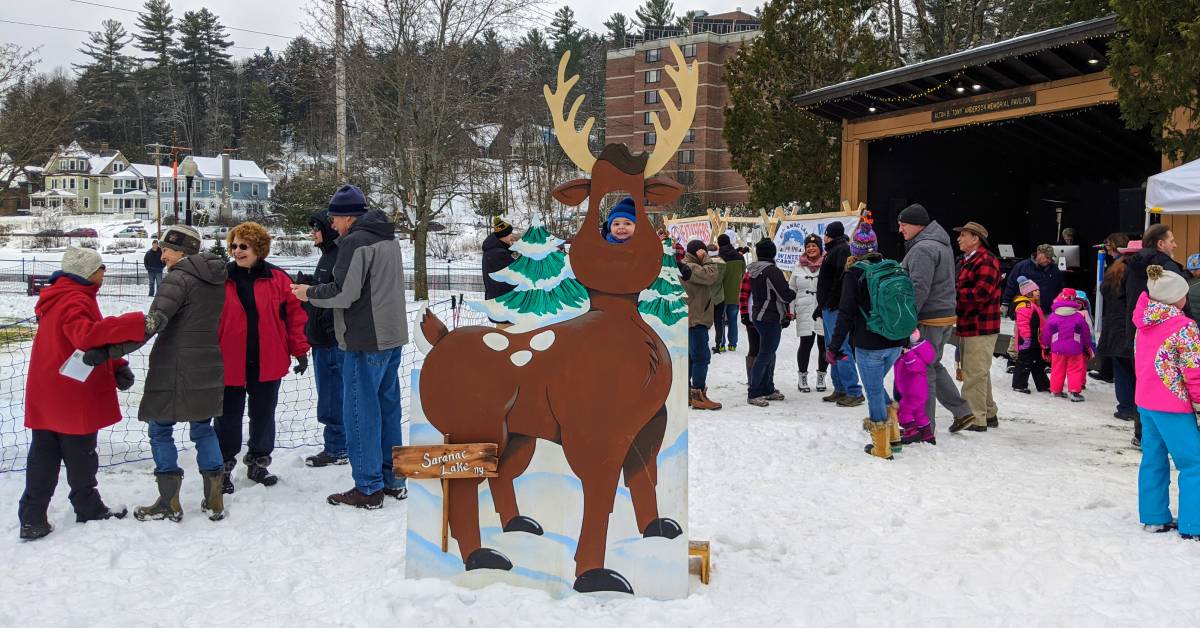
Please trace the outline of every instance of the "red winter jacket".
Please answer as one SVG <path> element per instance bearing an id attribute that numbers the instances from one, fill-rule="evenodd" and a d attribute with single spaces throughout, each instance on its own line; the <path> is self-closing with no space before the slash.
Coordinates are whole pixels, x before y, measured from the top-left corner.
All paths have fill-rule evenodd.
<path id="1" fill-rule="evenodd" d="M 71 275 L 56 273 L 51 278 L 51 284 L 42 290 L 35 311 L 39 321 L 30 359 L 25 400 L 25 426 L 30 429 L 47 430 L 69 435 L 87 435 L 119 422 L 122 418 L 116 392 L 115 369 L 127 363 L 123 360 L 112 360 L 94 368 L 86 381 L 80 382 L 60 374 L 59 370 L 75 350 L 86 350 L 110 344 L 143 340 L 145 330 L 145 316 L 139 312 L 113 317 L 102 317 L 95 298 L 100 287 Z"/>
<path id="2" fill-rule="evenodd" d="M 261 274 L 254 282 L 255 309 L 258 313 L 259 363 L 259 382 L 277 381 L 285 376 L 291 364 L 291 356 L 299 357 L 307 354 L 310 348 L 304 330 L 307 317 L 299 301 L 290 290 L 292 280 L 283 270 L 264 262 L 261 267 Z M 247 315 L 238 296 L 234 280 L 230 277 L 225 284 L 225 299 L 218 330 L 220 347 L 224 365 L 224 385 L 229 386 L 246 386 Z"/>

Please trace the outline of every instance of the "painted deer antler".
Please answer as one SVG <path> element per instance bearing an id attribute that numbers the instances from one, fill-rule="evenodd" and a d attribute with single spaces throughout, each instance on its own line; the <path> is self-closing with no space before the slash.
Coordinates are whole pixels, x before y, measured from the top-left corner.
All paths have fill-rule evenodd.
<path id="1" fill-rule="evenodd" d="M 595 121 L 595 117 L 589 117 L 581 129 L 576 128 L 576 116 L 585 99 L 585 95 L 581 94 L 574 102 L 569 112 L 563 117 L 566 96 L 579 80 L 579 75 L 574 75 L 567 81 L 565 74 L 570 55 L 569 49 L 564 54 L 559 63 L 557 78 L 557 90 L 553 92 L 547 84 L 543 86 L 544 97 L 552 114 L 555 131 L 560 145 L 569 158 L 585 172 L 590 173 L 596 161 L 595 157 L 588 148 L 588 140 Z"/>
<path id="2" fill-rule="evenodd" d="M 645 170 L 645 175 L 647 179 L 658 173 L 675 155 L 694 119 L 697 103 L 698 75 L 698 62 L 694 61 L 689 67 L 678 45 L 673 42 L 669 45 L 679 67 L 668 65 L 663 68 L 678 89 L 680 96 L 680 103 L 678 107 L 665 89 L 660 88 L 658 92 L 668 114 L 672 126 L 664 130 L 657 113 L 652 111 L 651 118 L 658 140 Z"/>

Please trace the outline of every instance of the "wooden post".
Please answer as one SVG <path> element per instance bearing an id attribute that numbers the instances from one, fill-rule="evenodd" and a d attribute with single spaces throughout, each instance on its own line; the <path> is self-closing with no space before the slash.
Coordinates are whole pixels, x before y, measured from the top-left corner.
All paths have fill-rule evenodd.
<path id="1" fill-rule="evenodd" d="M 441 549 L 443 553 L 448 553 L 448 541 L 449 497 L 448 493 L 449 479 L 441 479 L 441 487 L 443 500 L 442 507 L 442 524 Z M 450 434 L 444 435 L 444 444 L 450 444 Z"/>

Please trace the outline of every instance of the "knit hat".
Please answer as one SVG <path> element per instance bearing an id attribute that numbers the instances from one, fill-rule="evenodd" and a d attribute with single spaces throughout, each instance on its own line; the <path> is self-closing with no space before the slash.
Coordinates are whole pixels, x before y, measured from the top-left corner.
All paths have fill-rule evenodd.
<path id="1" fill-rule="evenodd" d="M 1040 287 L 1033 281 L 1024 276 L 1020 276 L 1018 279 L 1018 285 L 1019 291 L 1022 296 L 1027 296 L 1040 289 Z"/>
<path id="2" fill-rule="evenodd" d="M 92 249 L 81 247 L 68 246 L 62 258 L 62 272 L 86 279 L 103 265 L 100 254 Z"/>
<path id="3" fill-rule="evenodd" d="M 494 216 L 492 222 L 493 234 L 500 238 L 506 237 L 512 234 L 513 230 L 512 226 L 499 216 Z"/>
<path id="4" fill-rule="evenodd" d="M 1184 278 L 1173 272 L 1165 272 L 1162 266 L 1152 265 L 1147 268 L 1147 290 L 1150 298 L 1161 303 L 1174 305 L 1186 297 L 1189 290 L 1189 286 Z"/>
<path id="5" fill-rule="evenodd" d="M 845 235 L 845 228 L 843 224 L 837 220 L 826 225 L 824 235 L 825 235 L 831 238 L 837 238 Z"/>
<path id="6" fill-rule="evenodd" d="M 863 256 L 876 251 L 878 247 L 877 237 L 872 225 L 869 222 L 862 221 L 855 230 L 850 239 L 849 245 L 852 256 Z"/>
<path id="7" fill-rule="evenodd" d="M 687 253 L 697 256 L 697 253 L 701 250 L 706 250 L 706 245 L 702 240 L 695 239 L 688 242 L 686 246 Z"/>
<path id="8" fill-rule="evenodd" d="M 199 253 L 201 245 L 201 236 L 197 230 L 190 226 L 184 225 L 173 225 L 166 228 L 159 243 L 161 247 L 181 252 L 187 255 L 193 255 Z"/>
<path id="9" fill-rule="evenodd" d="M 921 341 L 921 333 L 919 327 L 914 330 L 910 336 L 909 341 L 910 345 L 914 345 Z M 912 222 L 908 224 L 913 224 Z"/>
<path id="10" fill-rule="evenodd" d="M 902 210 L 898 217 L 898 222 L 912 225 L 923 226 L 927 226 L 931 222 L 927 211 L 921 204 L 912 204 Z"/>
<path id="11" fill-rule="evenodd" d="M 619 218 L 624 218 L 632 222 L 636 223 L 636 206 L 634 201 L 631 196 L 626 196 L 609 210 L 607 222 L 610 227 L 614 219 Z"/>
<path id="12" fill-rule="evenodd" d="M 722 247 L 727 246 L 731 246 L 731 242 L 729 237 L 727 233 L 718 234 L 717 241 L 718 246 Z"/>
<path id="13" fill-rule="evenodd" d="M 805 239 L 803 244 L 805 248 L 810 244 L 815 244 L 822 253 L 824 249 L 822 238 L 814 234 L 809 234 Z"/>
<path id="14" fill-rule="evenodd" d="M 777 252 L 777 248 L 773 241 L 767 238 L 762 238 L 755 245 L 755 254 L 758 261 L 774 261 Z"/>
<path id="15" fill-rule="evenodd" d="M 351 185 L 343 185 L 330 199 L 328 208 L 330 216 L 360 216 L 366 213 L 367 202 L 364 194 L 358 187 Z"/>

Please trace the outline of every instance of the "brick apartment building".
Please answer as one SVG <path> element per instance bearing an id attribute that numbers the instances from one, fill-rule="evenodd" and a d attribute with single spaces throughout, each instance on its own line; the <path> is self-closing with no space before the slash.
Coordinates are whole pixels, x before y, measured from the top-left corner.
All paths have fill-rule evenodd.
<path id="1" fill-rule="evenodd" d="M 689 63 L 698 59 L 699 81 L 696 113 L 693 125 L 676 155 L 662 171 L 683 184 L 701 208 L 748 202 L 749 192 L 745 180 L 733 169 L 723 136 L 724 121 L 723 108 L 730 102 L 724 80 L 724 66 L 744 44 L 759 35 L 759 23 L 753 16 L 739 11 L 697 18 L 690 32 L 678 28 L 648 29 L 643 35 L 627 38 L 625 47 L 607 52 L 606 83 L 606 142 L 624 142 L 633 152 L 653 150 L 657 140 L 649 112 L 657 112 L 664 127 L 671 126 L 657 90 L 666 89 L 678 103 L 678 91 L 662 68 L 676 63 L 670 49 L 671 42 L 678 45 Z"/>

